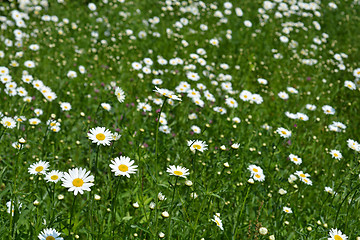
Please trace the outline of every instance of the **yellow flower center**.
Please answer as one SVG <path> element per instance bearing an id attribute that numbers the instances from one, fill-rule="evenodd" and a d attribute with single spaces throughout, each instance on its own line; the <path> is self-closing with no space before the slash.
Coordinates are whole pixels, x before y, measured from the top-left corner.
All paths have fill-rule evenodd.
<path id="1" fill-rule="evenodd" d="M 299 160 L 297 158 L 293 158 L 293 161 L 297 162 Z"/>
<path id="2" fill-rule="evenodd" d="M 183 174 L 183 172 L 179 171 L 174 171 L 174 174 L 180 176 L 184 175 Z"/>
<path id="3" fill-rule="evenodd" d="M 192 146 L 194 147 L 193 148 L 197 149 L 198 150 L 202 149 L 201 148 L 201 146 L 197 144 L 196 144 Z"/>
<path id="4" fill-rule="evenodd" d="M 96 139 L 100 141 L 101 141 L 105 140 L 105 135 L 103 133 L 99 133 L 96 135 Z"/>
<path id="5" fill-rule="evenodd" d="M 41 172 L 44 168 L 43 166 L 39 166 L 35 168 L 36 173 L 37 172 Z"/>
<path id="6" fill-rule="evenodd" d="M 256 178 L 260 178 L 262 177 L 258 174 L 256 174 L 255 176 Z"/>
<path id="7" fill-rule="evenodd" d="M 35 125 L 38 123 L 36 121 L 32 121 L 32 124 Z"/>
<path id="8" fill-rule="evenodd" d="M 57 180 L 59 177 L 56 175 L 52 175 L 50 178 L 53 180 Z"/>
<path id="9" fill-rule="evenodd" d="M 11 122 L 7 121 L 4 123 L 8 126 L 11 126 Z"/>
<path id="10" fill-rule="evenodd" d="M 127 165 L 123 164 L 122 164 L 118 166 L 118 169 L 122 172 L 127 172 L 129 168 L 128 167 Z"/>
<path id="11" fill-rule="evenodd" d="M 300 177 L 305 178 L 307 176 L 304 174 L 300 174 Z"/>
<path id="12" fill-rule="evenodd" d="M 79 187 L 83 186 L 84 182 L 82 179 L 78 178 L 77 178 L 73 180 L 72 183 L 75 187 Z"/>
<path id="13" fill-rule="evenodd" d="M 336 153 L 333 154 L 335 155 L 333 156 L 338 157 L 338 154 Z"/>
<path id="14" fill-rule="evenodd" d="M 254 173 L 255 172 L 257 172 L 259 171 L 255 168 L 253 168 Z"/>
<path id="15" fill-rule="evenodd" d="M 46 236 L 46 240 L 54 240 L 56 239 L 52 236 L 48 236 L 47 238 Z"/>
<path id="16" fill-rule="evenodd" d="M 219 221 L 217 220 L 215 220 L 216 223 L 219 227 L 221 225 Z"/>
<path id="17" fill-rule="evenodd" d="M 335 235 L 334 238 L 336 240 L 343 240 L 343 238 L 338 235 Z"/>

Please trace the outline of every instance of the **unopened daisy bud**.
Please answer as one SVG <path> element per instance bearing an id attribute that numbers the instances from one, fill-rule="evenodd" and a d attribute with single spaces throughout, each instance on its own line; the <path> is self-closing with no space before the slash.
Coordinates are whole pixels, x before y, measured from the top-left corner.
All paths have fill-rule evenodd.
<path id="1" fill-rule="evenodd" d="M 307 227 L 308 232 L 309 231 L 312 231 L 312 227 L 308 226 L 310 227 Z"/>
<path id="2" fill-rule="evenodd" d="M 84 117 L 86 115 L 84 114 L 86 113 L 82 112 L 79 114 Z"/>
<path id="3" fill-rule="evenodd" d="M 162 232 L 159 233 L 159 238 L 164 238 L 165 236 L 166 235 Z"/>
<path id="4" fill-rule="evenodd" d="M 136 202 L 131 205 L 135 208 L 139 208 L 139 206 L 138 202 Z"/>
<path id="5" fill-rule="evenodd" d="M 286 225 L 289 225 L 289 222 L 288 221 L 284 221 L 285 226 Z"/>
<path id="6" fill-rule="evenodd" d="M 322 224 L 320 220 L 318 220 L 317 223 L 319 225 L 321 225 Z"/>
<path id="7" fill-rule="evenodd" d="M 51 118 L 55 119 L 56 117 L 56 115 L 55 114 L 51 114 Z"/>
<path id="8" fill-rule="evenodd" d="M 159 200 L 162 201 L 166 200 L 165 194 L 164 196 L 161 192 L 159 192 L 158 197 Z"/>
<path id="9" fill-rule="evenodd" d="M 185 183 L 185 185 L 189 186 L 189 187 L 193 185 L 193 182 L 189 180 L 186 180 Z"/>
<path id="10" fill-rule="evenodd" d="M 74 235 L 75 239 L 79 239 L 80 238 L 79 235 L 75 235 L 75 237 Z"/>
<path id="11" fill-rule="evenodd" d="M 251 177 L 248 181 L 249 184 L 254 184 L 254 181 Z"/>
<path id="12" fill-rule="evenodd" d="M 156 205 L 154 202 L 152 202 L 149 204 L 149 208 L 152 210 L 154 210 Z"/>
<path id="13" fill-rule="evenodd" d="M 64 198 L 64 195 L 60 194 L 59 196 L 58 194 L 58 199 L 61 200 L 65 199 Z"/>
<path id="14" fill-rule="evenodd" d="M 226 149 L 225 145 L 223 145 L 219 148 L 222 150 L 226 150 Z"/>
<path id="15" fill-rule="evenodd" d="M 195 199 L 199 196 L 195 193 L 197 192 L 192 192 L 190 195 L 191 198 Z"/>
<path id="16" fill-rule="evenodd" d="M 326 223 L 323 224 L 324 228 L 328 228 L 328 224 Z M 360 238 L 359 236 L 357 239 L 358 240 L 360 240 Z M 359 239 L 358 239 L 358 238 L 359 238 Z"/>
<path id="17" fill-rule="evenodd" d="M 270 235 L 269 238 L 269 240 L 275 240 L 275 236 L 274 235 Z"/>
<path id="18" fill-rule="evenodd" d="M 287 191 L 281 188 L 280 190 L 279 188 L 279 194 L 284 195 L 288 192 Z"/>
<path id="19" fill-rule="evenodd" d="M 102 199 L 100 198 L 102 197 L 96 194 L 94 195 L 94 199 L 98 201 L 98 200 Z"/>
<path id="20" fill-rule="evenodd" d="M 226 167 L 226 168 L 230 167 L 228 162 L 226 162 L 225 164 L 224 162 L 224 167 Z"/>
<path id="21" fill-rule="evenodd" d="M 33 203 L 34 206 L 37 206 L 41 203 L 37 200 L 35 200 Z"/>
<path id="22" fill-rule="evenodd" d="M 360 237 L 357 237 L 356 240 L 360 240 Z"/>
<path id="23" fill-rule="evenodd" d="M 261 235 L 265 235 L 269 232 L 268 231 L 265 227 L 261 227 L 259 230 L 259 232 Z"/>
<path id="24" fill-rule="evenodd" d="M 24 138 L 20 138 L 19 141 L 19 143 L 24 144 L 26 143 L 26 140 Z"/>
<path id="25" fill-rule="evenodd" d="M 166 211 L 165 211 L 161 213 L 162 217 L 167 218 L 169 217 L 169 213 Z"/>
<path id="26" fill-rule="evenodd" d="M 238 149 L 240 145 L 241 144 L 235 143 L 230 146 L 234 149 Z"/>

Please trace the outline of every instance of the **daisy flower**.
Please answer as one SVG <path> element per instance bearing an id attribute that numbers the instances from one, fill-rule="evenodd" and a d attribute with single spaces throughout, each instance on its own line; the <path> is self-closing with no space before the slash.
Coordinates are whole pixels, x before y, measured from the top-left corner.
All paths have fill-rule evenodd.
<path id="1" fill-rule="evenodd" d="M 48 228 L 48 229 L 44 229 L 38 236 L 39 239 L 42 240 L 63 240 L 63 238 L 59 236 L 62 234 L 58 232 L 54 229 L 50 228 Z"/>
<path id="2" fill-rule="evenodd" d="M 10 117 L 3 117 L 0 123 L 4 126 L 4 127 L 9 128 L 11 129 L 16 127 L 16 123 L 14 119 Z"/>
<path id="3" fill-rule="evenodd" d="M 111 105 L 107 103 L 101 103 L 101 107 L 106 110 L 109 111 L 111 110 Z"/>
<path id="4" fill-rule="evenodd" d="M 244 101 L 249 101 L 252 97 L 252 93 L 250 91 L 244 90 L 240 93 L 239 98 Z"/>
<path id="5" fill-rule="evenodd" d="M 138 110 L 142 110 L 144 112 L 151 111 L 152 109 L 152 108 L 149 104 L 140 102 L 137 107 Z"/>
<path id="6" fill-rule="evenodd" d="M 286 100 L 289 98 L 289 95 L 285 92 L 282 91 L 278 93 L 278 95 L 281 99 Z"/>
<path id="7" fill-rule="evenodd" d="M 13 217 L 15 212 L 14 202 L 9 201 L 6 203 L 7 209 L 8 207 L 7 212 L 10 213 L 10 211 Z M 17 208 L 19 213 L 21 212 L 20 210 L 22 207 L 22 203 L 18 202 L 18 204 Z"/>
<path id="8" fill-rule="evenodd" d="M 346 240 L 349 238 L 339 230 L 335 229 L 331 229 L 329 233 L 330 237 L 330 238 L 327 239 L 329 240 Z"/>
<path id="9" fill-rule="evenodd" d="M 284 138 L 288 138 L 291 137 L 291 131 L 288 130 L 284 128 L 281 127 L 276 130 L 276 131 L 280 136 Z"/>
<path id="10" fill-rule="evenodd" d="M 333 189 L 329 187 L 325 187 L 325 191 L 329 193 L 329 194 L 336 195 L 336 193 Z"/>
<path id="11" fill-rule="evenodd" d="M 166 171 L 171 175 L 177 176 L 180 177 L 186 178 L 187 175 L 189 175 L 189 170 L 185 168 L 180 166 L 170 165 L 167 169 Z"/>
<path id="12" fill-rule="evenodd" d="M 258 166 L 254 165 L 250 165 L 248 168 L 248 169 L 251 173 L 251 177 L 252 177 L 256 174 L 263 174 L 263 170 Z"/>
<path id="13" fill-rule="evenodd" d="M 335 113 L 335 109 L 332 107 L 328 105 L 324 105 L 322 108 L 322 110 L 323 110 L 325 114 L 330 115 L 334 115 Z"/>
<path id="14" fill-rule="evenodd" d="M 307 177 L 305 178 L 300 178 L 301 181 L 308 185 L 312 185 L 312 181 L 308 178 Z"/>
<path id="15" fill-rule="evenodd" d="M 28 168 L 28 172 L 33 175 L 44 174 L 45 174 L 47 170 L 49 167 L 49 163 L 44 161 L 40 161 L 38 162 L 33 164 Z"/>
<path id="16" fill-rule="evenodd" d="M 350 81 L 349 82 L 348 80 L 344 82 L 344 86 L 350 89 L 351 90 L 356 90 L 356 86 L 354 82 Z"/>
<path id="17" fill-rule="evenodd" d="M 303 178 L 307 178 L 311 176 L 307 173 L 303 173 L 303 171 L 296 171 L 295 174 L 296 175 L 301 179 Z"/>
<path id="18" fill-rule="evenodd" d="M 194 125 L 192 127 L 191 125 L 191 130 L 195 133 L 200 134 L 201 132 L 201 130 L 198 126 Z"/>
<path id="19" fill-rule="evenodd" d="M 66 171 L 63 175 L 62 179 L 63 183 L 62 186 L 69 188 L 68 191 L 73 191 L 75 196 L 80 192 L 80 194 L 83 194 L 85 190 L 86 191 L 91 191 L 90 187 L 94 185 L 93 180 L 94 182 L 94 176 L 90 175 L 90 171 L 87 172 L 86 169 L 78 168 L 72 168 L 74 169 L 70 169 L 68 173 Z"/>
<path id="20" fill-rule="evenodd" d="M 217 214 L 214 215 L 214 219 L 210 219 L 214 222 L 215 222 L 218 227 L 222 230 L 224 230 L 223 227 L 222 221 L 219 216 L 221 215 L 217 213 Z"/>
<path id="21" fill-rule="evenodd" d="M 63 175 L 63 173 L 57 170 L 53 170 L 48 173 L 46 173 L 46 175 L 44 179 L 48 182 L 52 182 L 57 183 L 60 179 L 61 181 L 61 179 Z"/>
<path id="22" fill-rule="evenodd" d="M 205 141 L 195 140 L 189 140 L 187 143 L 187 144 L 190 148 L 191 151 L 194 152 L 197 150 L 198 151 L 205 152 L 203 151 L 207 150 L 207 145 Z"/>
<path id="23" fill-rule="evenodd" d="M 330 153 L 333 159 L 334 158 L 340 160 L 342 157 L 342 153 L 341 155 L 340 151 L 336 150 L 331 150 Z"/>
<path id="24" fill-rule="evenodd" d="M 265 175 L 262 173 L 257 173 L 252 176 L 254 180 L 259 181 L 261 182 L 265 180 Z"/>
<path id="25" fill-rule="evenodd" d="M 64 111 L 68 111 L 72 109 L 70 108 L 72 108 L 70 103 L 66 102 L 62 102 L 60 105 L 60 106 L 63 112 Z"/>
<path id="26" fill-rule="evenodd" d="M 103 145 L 110 145 L 110 143 L 112 139 L 112 134 L 109 130 L 104 127 L 98 127 L 90 129 L 90 133 L 87 134 L 89 139 L 93 141 L 92 142 L 97 144 L 98 145 L 102 144 Z"/>
<path id="27" fill-rule="evenodd" d="M 287 207 L 283 207 L 283 211 L 287 213 L 292 213 L 292 212 L 291 208 Z"/>
<path id="28" fill-rule="evenodd" d="M 122 156 L 119 157 L 121 158 L 117 157 L 111 161 L 112 164 L 108 165 L 111 167 L 111 171 L 115 173 L 115 176 L 119 176 L 119 175 L 128 177 L 129 178 L 130 178 L 130 174 L 132 174 L 136 173 L 137 169 L 135 168 L 139 167 L 136 165 L 132 165 L 134 164 L 134 160 L 132 160 L 128 157 Z"/>
<path id="29" fill-rule="evenodd" d="M 125 98 L 125 94 L 123 90 L 119 87 L 116 87 L 115 91 L 115 95 L 116 95 L 118 100 L 120 103 L 124 102 Z"/>
<path id="30" fill-rule="evenodd" d="M 297 165 L 300 165 L 302 163 L 302 159 L 297 156 L 293 154 L 290 154 L 289 157 L 291 161 Z"/>
<path id="31" fill-rule="evenodd" d="M 119 140 L 120 139 L 122 135 L 116 132 L 115 131 L 112 135 L 112 139 L 115 141 Z"/>

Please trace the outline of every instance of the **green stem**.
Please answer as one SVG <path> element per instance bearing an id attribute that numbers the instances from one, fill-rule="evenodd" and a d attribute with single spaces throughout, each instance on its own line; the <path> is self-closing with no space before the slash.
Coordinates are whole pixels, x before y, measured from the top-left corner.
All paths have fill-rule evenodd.
<path id="1" fill-rule="evenodd" d="M 169 235 L 168 239 L 171 239 L 172 230 L 171 226 L 171 222 L 172 218 L 173 210 L 175 207 L 173 204 L 175 195 L 176 189 L 178 178 L 177 176 L 176 179 L 173 192 L 172 199 L 170 207 L 170 214 L 168 226 L 168 237 Z"/>
<path id="2" fill-rule="evenodd" d="M 70 222 L 68 230 L 69 228 L 69 236 L 71 232 L 73 226 L 72 225 L 72 220 L 74 216 L 73 217 L 75 205 L 77 195 L 75 195 L 73 201 L 70 214 Z"/>
<path id="3" fill-rule="evenodd" d="M 114 227 L 116 220 L 116 206 L 117 194 L 120 183 L 119 184 L 120 178 L 119 176 L 115 181 L 116 186 L 115 187 L 115 193 L 113 197 L 111 209 L 112 217 L 113 218 L 112 221 L 112 238 L 115 239 L 114 232 L 115 234 L 115 225 Z"/>
<path id="4" fill-rule="evenodd" d="M 236 239 L 237 230 L 240 228 L 236 228 L 237 221 L 241 219 L 245 204 L 250 190 L 250 186 L 248 186 L 247 192 L 245 197 L 243 203 L 239 216 L 236 220 L 234 226 L 235 230 L 236 229 L 234 234 L 233 235 L 232 239 L 234 239 L 232 240 Z"/>

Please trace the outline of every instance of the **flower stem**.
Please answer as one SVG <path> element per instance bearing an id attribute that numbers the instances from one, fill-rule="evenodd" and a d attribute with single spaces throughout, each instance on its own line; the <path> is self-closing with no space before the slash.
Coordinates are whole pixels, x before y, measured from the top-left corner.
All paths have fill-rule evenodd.
<path id="1" fill-rule="evenodd" d="M 171 226 L 171 222 L 173 213 L 173 211 L 175 207 L 173 204 L 175 195 L 176 189 L 178 178 L 177 176 L 176 179 L 173 192 L 172 199 L 170 207 L 170 214 L 168 226 L 168 239 L 171 239 L 172 230 Z"/>
<path id="2" fill-rule="evenodd" d="M 246 201 L 250 190 L 250 186 L 248 186 L 247 192 L 245 197 L 243 203 L 239 216 L 237 217 L 235 221 L 233 230 L 233 234 L 232 238 L 233 240 L 236 239 L 237 231 L 240 228 L 236 227 L 238 220 L 240 220 L 243 212 Z"/>

